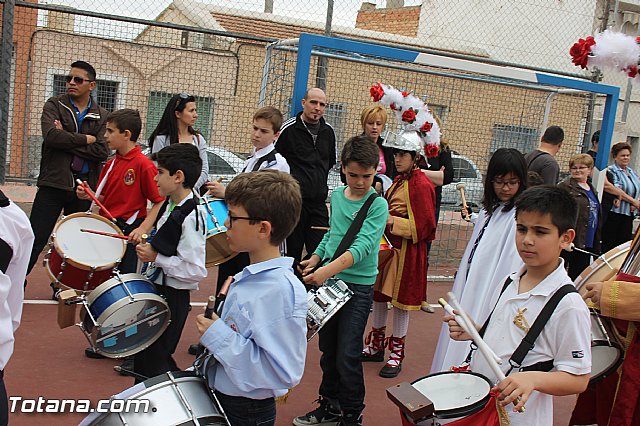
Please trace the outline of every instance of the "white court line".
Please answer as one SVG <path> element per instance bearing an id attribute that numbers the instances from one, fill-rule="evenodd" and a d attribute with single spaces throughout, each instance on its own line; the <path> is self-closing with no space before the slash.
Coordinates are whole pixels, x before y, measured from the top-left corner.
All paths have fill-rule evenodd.
<path id="1" fill-rule="evenodd" d="M 28 299 L 24 300 L 23 304 L 28 305 L 26 304 L 37 305 L 58 305 L 58 301 L 48 300 L 31 299 Z M 196 307 L 205 307 L 207 304 L 207 302 L 190 302 L 191 306 Z"/>

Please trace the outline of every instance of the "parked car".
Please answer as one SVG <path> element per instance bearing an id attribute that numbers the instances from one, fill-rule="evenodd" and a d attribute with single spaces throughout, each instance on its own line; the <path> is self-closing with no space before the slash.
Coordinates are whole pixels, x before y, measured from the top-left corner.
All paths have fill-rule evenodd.
<path id="1" fill-rule="evenodd" d="M 207 152 L 209 167 L 209 180 L 214 180 L 222 177 L 224 183 L 228 184 L 236 175 L 242 171 L 245 161 L 234 153 L 223 148 L 215 147 L 207 147 Z M 147 148 L 142 150 L 145 155 L 150 155 L 150 150 Z"/>
<path id="2" fill-rule="evenodd" d="M 461 206 L 460 192 L 456 189 L 458 183 L 464 183 L 465 187 L 464 191 L 467 204 L 477 209 L 481 204 L 484 189 L 482 176 L 478 168 L 472 160 L 452 151 L 452 163 L 454 171 L 453 182 L 442 187 L 442 197 L 441 206 Z"/>

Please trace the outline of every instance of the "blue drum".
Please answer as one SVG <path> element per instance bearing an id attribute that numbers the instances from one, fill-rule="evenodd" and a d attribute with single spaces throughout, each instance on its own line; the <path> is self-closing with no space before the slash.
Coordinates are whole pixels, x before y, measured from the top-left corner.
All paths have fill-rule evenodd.
<path id="1" fill-rule="evenodd" d="M 209 267 L 218 265 L 234 257 L 238 254 L 230 250 L 226 238 L 226 233 L 227 229 L 224 224 L 228 216 L 228 209 L 226 204 L 223 199 L 207 197 L 200 200 L 206 211 L 207 232 L 206 249 L 206 266 Z"/>
<path id="2" fill-rule="evenodd" d="M 145 349 L 158 339 L 166 329 L 170 321 L 170 310 L 165 300 L 156 290 L 155 285 L 139 274 L 125 274 L 116 276 L 100 285 L 87 296 L 81 315 L 81 321 L 80 325 L 87 338 L 96 351 L 109 358 L 119 358 L 132 355 Z"/>

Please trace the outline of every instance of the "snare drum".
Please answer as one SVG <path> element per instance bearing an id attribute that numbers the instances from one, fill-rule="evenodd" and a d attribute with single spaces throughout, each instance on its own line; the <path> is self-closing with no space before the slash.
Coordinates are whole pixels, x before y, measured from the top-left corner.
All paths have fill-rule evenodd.
<path id="1" fill-rule="evenodd" d="M 51 236 L 50 248 L 44 260 L 45 267 L 48 274 L 53 282 L 62 286 L 85 292 L 91 291 L 105 281 L 111 278 L 113 269 L 117 267 L 125 253 L 126 245 L 124 240 L 112 237 L 80 232 L 81 228 L 123 235 L 120 229 L 114 224 L 103 217 L 95 214 L 80 212 L 64 217 L 57 223 Z"/>
<path id="2" fill-rule="evenodd" d="M 226 239 L 226 233 L 227 229 L 224 224 L 228 216 L 228 209 L 223 199 L 204 198 L 202 203 L 206 211 L 207 230 L 206 251 L 206 266 L 209 267 L 218 265 L 234 257 L 237 253 L 230 250 Z"/>
<path id="3" fill-rule="evenodd" d="M 412 386 L 434 403 L 433 416 L 438 419 L 456 419 L 466 417 L 478 412 L 486 406 L 490 399 L 491 382 L 485 376 L 471 372 L 440 372 L 424 377 L 412 382 Z M 403 425 L 424 424 L 429 418 L 413 422 L 403 415 Z"/>
<path id="4" fill-rule="evenodd" d="M 613 328 L 614 327 L 609 318 L 603 317 L 596 311 L 591 308 L 591 344 L 592 362 L 590 383 L 595 383 L 603 379 L 619 368 L 624 359 L 624 351 L 623 347 L 619 342 Z"/>
<path id="5" fill-rule="evenodd" d="M 307 340 L 309 340 L 318 333 L 321 328 L 348 302 L 353 295 L 353 293 L 342 280 L 330 278 L 321 286 L 308 292 L 307 301 L 308 301 L 307 324 Z"/>
<path id="6" fill-rule="evenodd" d="M 81 315 L 81 321 L 80 326 L 92 346 L 101 354 L 110 358 L 117 358 L 129 356 L 141 351 L 149 346 L 159 338 L 170 322 L 170 313 L 168 305 L 162 296 L 158 292 L 153 284 L 142 276 L 137 274 L 118 275 L 102 284 L 87 296 Z"/>
<path id="7" fill-rule="evenodd" d="M 192 372 L 177 371 L 165 373 L 145 381 L 126 390 L 111 399 L 120 401 L 125 399 L 129 401 L 136 400 L 140 403 L 130 407 L 140 407 L 137 413 L 132 410 L 115 410 L 111 413 L 91 414 L 80 424 L 84 426 L 96 425 L 111 426 L 196 425 L 228 426 L 229 423 L 220 404 L 215 396 L 208 387 L 206 381 Z"/>
<path id="8" fill-rule="evenodd" d="M 590 265 L 575 279 L 574 284 L 582 296 L 587 291 L 583 287 L 586 283 L 593 282 L 602 282 L 610 279 L 617 274 L 630 249 L 630 242 L 627 242 L 612 249 L 606 253 L 600 256 Z"/>
<path id="9" fill-rule="evenodd" d="M 617 337 L 610 319 L 602 316 L 595 309 L 590 309 L 591 327 L 591 341 L 592 363 L 590 383 L 595 383 L 617 370 L 623 361 L 624 355 L 624 350 Z M 609 280 L 617 274 L 630 249 L 630 241 L 618 246 L 599 257 L 577 277 L 574 283 L 580 294 L 583 295 L 587 292 L 585 284 L 592 282 L 600 282 Z"/>

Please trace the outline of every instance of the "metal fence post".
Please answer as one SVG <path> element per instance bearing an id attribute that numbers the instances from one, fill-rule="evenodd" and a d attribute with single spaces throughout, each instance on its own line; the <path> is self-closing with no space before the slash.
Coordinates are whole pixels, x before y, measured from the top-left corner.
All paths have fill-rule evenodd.
<path id="1" fill-rule="evenodd" d="M 10 96 L 11 69 L 13 50 L 13 39 L 15 0 L 5 0 L 3 8 L 2 23 L 2 37 L 0 53 L 0 184 L 4 184 L 6 172 L 6 165 L 8 142 L 8 128 L 9 118 Z"/>

